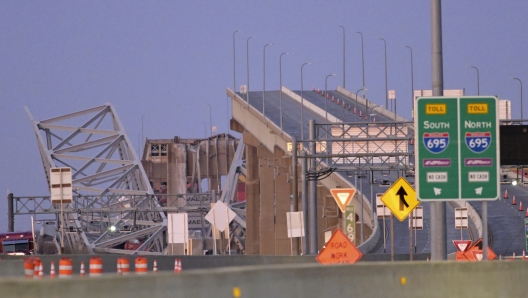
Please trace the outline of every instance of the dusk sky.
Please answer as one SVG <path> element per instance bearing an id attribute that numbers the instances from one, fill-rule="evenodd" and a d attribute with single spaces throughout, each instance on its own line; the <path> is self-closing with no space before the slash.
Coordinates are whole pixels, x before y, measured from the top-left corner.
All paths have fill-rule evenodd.
<path id="1" fill-rule="evenodd" d="M 388 88 L 396 90 L 399 115 L 411 119 L 411 75 L 409 46 L 413 49 L 415 89 L 431 89 L 431 4 L 428 0 L 276 1 L 41 1 L 4 0 L 0 2 L 0 112 L 3 124 L 0 129 L 2 170 L 0 174 L 0 187 L 18 196 L 45 195 L 49 194 L 32 127 L 23 107 L 27 105 L 36 119 L 42 120 L 112 102 L 137 150 L 144 115 L 144 137 L 149 138 L 201 138 L 209 127 L 209 104 L 213 111 L 212 122 L 220 132 L 227 132 L 227 88 L 233 89 L 233 31 L 240 30 L 236 35 L 236 87 L 246 83 L 246 54 L 248 37 L 255 36 L 249 43 L 250 91 L 263 89 L 263 46 L 269 43 L 275 44 L 266 48 L 266 90 L 279 90 L 279 55 L 289 51 L 282 61 L 283 85 L 292 90 L 300 90 L 300 67 L 305 61 L 314 63 L 304 68 L 304 89 L 324 88 L 324 77 L 335 72 L 337 76 L 328 79 L 328 90 L 343 85 L 342 34 L 341 25 L 345 27 L 346 49 L 346 89 L 355 92 L 362 87 L 361 38 L 357 31 L 364 35 L 365 84 L 368 99 L 377 104 L 385 103 L 384 47 L 380 37 L 387 42 Z M 451 0 L 442 2 L 444 75 L 444 89 L 465 89 L 465 95 L 477 95 L 477 71 L 466 66 L 476 66 L 480 71 L 480 95 L 495 95 L 512 101 L 512 118 L 520 118 L 520 83 L 511 78 L 516 77 L 528 84 L 527 56 L 528 52 L 528 1 L 522 0 Z M 0 212 L 0 230 L 4 230 L 4 212 Z M 5 210 L 5 200 L 0 200 L 0 209 Z"/>

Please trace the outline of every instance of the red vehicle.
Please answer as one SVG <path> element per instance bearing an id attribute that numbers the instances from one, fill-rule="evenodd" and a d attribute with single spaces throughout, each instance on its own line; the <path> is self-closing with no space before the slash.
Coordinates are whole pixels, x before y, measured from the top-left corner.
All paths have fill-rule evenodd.
<path id="1" fill-rule="evenodd" d="M 4 233 L 0 234 L 0 254 L 17 255 L 29 255 L 34 253 L 34 240 L 32 232 L 11 232 L 9 233 Z"/>

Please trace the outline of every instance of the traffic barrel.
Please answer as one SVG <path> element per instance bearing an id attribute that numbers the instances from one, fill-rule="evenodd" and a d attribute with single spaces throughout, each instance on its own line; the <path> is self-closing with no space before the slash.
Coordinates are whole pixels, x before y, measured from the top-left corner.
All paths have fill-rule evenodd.
<path id="1" fill-rule="evenodd" d="M 40 272 L 42 269 L 42 263 L 40 259 L 36 257 L 33 258 L 34 269 L 33 278 L 39 278 L 40 274 Z"/>
<path id="2" fill-rule="evenodd" d="M 504 199 L 508 199 L 508 192 L 509 191 L 505 190 L 504 197 Z"/>
<path id="3" fill-rule="evenodd" d="M 148 260 L 144 257 L 140 256 L 135 259 L 135 270 L 136 274 L 146 274 L 148 271 Z"/>
<path id="4" fill-rule="evenodd" d="M 128 258 L 118 258 L 117 262 L 118 270 L 118 274 L 121 273 L 124 275 L 128 275 L 130 272 L 130 262 Z"/>
<path id="5" fill-rule="evenodd" d="M 68 278 L 72 277 L 73 271 L 73 263 L 71 259 L 66 257 L 59 259 L 59 273 L 58 271 L 59 278 Z"/>
<path id="6" fill-rule="evenodd" d="M 28 278 L 33 278 L 34 274 L 34 271 L 35 265 L 32 259 L 33 258 L 31 258 L 24 261 L 24 269 L 25 277 Z"/>
<path id="7" fill-rule="evenodd" d="M 90 258 L 89 269 L 89 273 L 90 277 L 95 276 L 101 276 L 103 271 L 103 262 L 101 257 L 94 256 Z"/>
<path id="8" fill-rule="evenodd" d="M 80 276 L 83 277 L 85 276 L 85 268 L 84 261 L 81 261 L 80 270 Z"/>
<path id="9" fill-rule="evenodd" d="M 56 276 L 54 261 L 51 262 L 50 271 L 50 278 L 55 278 Z"/>
<path id="10" fill-rule="evenodd" d="M 513 195 L 512 200 L 512 205 L 516 205 L 516 199 L 515 195 Z"/>
<path id="11" fill-rule="evenodd" d="M 181 266 L 181 260 L 177 259 L 175 259 L 175 263 L 174 270 L 175 273 L 180 273 L 182 269 Z"/>

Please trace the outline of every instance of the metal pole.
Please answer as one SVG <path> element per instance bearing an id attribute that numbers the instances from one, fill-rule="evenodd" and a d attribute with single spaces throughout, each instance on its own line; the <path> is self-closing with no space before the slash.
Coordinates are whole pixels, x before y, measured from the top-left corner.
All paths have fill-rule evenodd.
<path id="1" fill-rule="evenodd" d="M 292 136 L 292 171 L 293 181 L 292 185 L 293 205 L 292 212 L 297 212 L 298 210 L 298 169 L 297 146 L 297 142 L 296 138 Z M 297 238 L 294 240 L 292 236 L 292 250 L 294 255 L 299 255 L 299 244 Z"/>
<path id="2" fill-rule="evenodd" d="M 255 37 L 252 36 L 248 38 L 247 37 L 246 47 L 247 65 L 247 79 L 246 94 L 246 98 L 248 110 L 249 108 L 249 40 Z"/>
<path id="3" fill-rule="evenodd" d="M 477 74 L 477 95 L 480 95 L 480 84 L 479 71 L 477 67 L 473 66 L 468 66 L 468 68 L 472 68 L 476 70 Z"/>
<path id="4" fill-rule="evenodd" d="M 369 89 L 361 88 L 363 89 L 359 89 L 356 93 L 355 102 L 355 111 L 356 109 L 355 118 L 355 122 L 357 122 L 357 114 L 359 113 L 358 109 L 359 110 L 357 107 L 357 100 L 359 91 L 363 91 L 362 90 L 364 91 Z"/>
<path id="5" fill-rule="evenodd" d="M 236 33 L 241 31 L 242 30 L 237 30 L 233 32 L 233 79 L 233 93 L 236 93 L 236 57 L 235 52 L 236 54 L 235 39 L 235 35 Z M 227 112 L 228 126 L 227 131 L 229 132 L 230 127 L 229 120 L 229 100 L 227 103 Z"/>
<path id="6" fill-rule="evenodd" d="M 308 237 L 309 233 L 308 226 L 309 228 L 308 221 L 308 211 L 309 213 L 308 204 L 308 185 L 306 177 L 307 172 L 308 164 L 307 158 L 305 158 L 306 152 L 301 150 L 301 177 L 302 199 L 303 222 L 304 232 L 304 237 L 302 237 L 302 248 L 303 256 L 309 252 L 308 245 Z"/>
<path id="7" fill-rule="evenodd" d="M 391 212 L 390 217 L 390 226 L 391 248 L 391 261 L 394 262 L 394 224 L 393 215 Z"/>
<path id="8" fill-rule="evenodd" d="M 313 63 L 310 62 L 309 62 L 302 64 L 301 69 L 301 140 L 304 140 L 304 118 L 303 114 L 304 109 L 303 90 L 303 68 L 305 65 L 309 65 Z"/>
<path id="9" fill-rule="evenodd" d="M 262 113 L 265 119 L 265 96 L 266 82 L 265 78 L 266 72 L 266 63 L 265 65 L 266 57 L 266 53 L 265 51 L 267 46 L 273 45 L 273 43 L 268 43 L 270 44 L 266 44 L 263 49 L 263 88 L 262 109 Z"/>
<path id="10" fill-rule="evenodd" d="M 361 207 L 360 214 L 361 220 L 360 231 L 361 243 L 365 242 L 364 241 L 364 203 L 363 190 L 362 188 L 363 184 L 361 180 L 360 179 L 360 209 Z M 361 171 L 360 174 L 361 176 Z M 361 177 L 359 178 L 361 179 Z"/>
<path id="11" fill-rule="evenodd" d="M 144 140 L 144 116 L 146 115 L 142 115 L 142 125 L 141 136 L 141 140 L 140 145 Z M 139 149 L 140 153 L 140 158 L 142 158 L 141 151 L 142 153 L 141 144 Z"/>
<path id="12" fill-rule="evenodd" d="M 355 32 L 361 35 L 361 44 L 362 62 L 362 83 L 363 97 L 365 96 L 365 92 L 364 94 L 365 88 L 365 74 L 364 69 L 365 71 L 364 64 L 364 49 L 363 38 L 363 34 L 360 32 Z"/>
<path id="13" fill-rule="evenodd" d="M 515 80 L 519 81 L 520 85 L 520 97 L 521 95 L 520 101 L 520 105 L 521 121 L 523 118 L 523 98 L 522 81 L 518 78 L 512 78 Z"/>
<path id="14" fill-rule="evenodd" d="M 209 106 L 210 115 L 209 119 L 210 117 L 209 122 L 209 126 L 210 138 L 212 135 L 212 111 L 211 106 L 210 104 L 206 104 Z"/>
<path id="15" fill-rule="evenodd" d="M 488 214 L 487 207 L 487 201 L 482 201 L 482 226 L 483 224 L 482 233 L 482 243 L 483 243 L 482 247 L 483 253 L 483 257 L 482 261 L 487 261 L 488 259 L 488 219 L 487 212 Z"/>
<path id="16" fill-rule="evenodd" d="M 431 0 L 431 15 L 432 37 L 432 90 L 433 96 L 443 96 L 443 66 L 442 43 L 442 32 L 441 9 L 441 0 Z M 432 260 L 447 260 L 446 233 L 446 202 L 431 202 L 431 256 Z"/>
<path id="17" fill-rule="evenodd" d="M 325 98 L 328 96 L 327 93 L 327 81 L 328 77 L 332 76 L 336 76 L 336 74 L 329 74 L 331 75 L 327 75 L 325 79 L 325 94 L 324 98 L 325 102 L 325 116 L 326 122 L 328 122 L 327 111 L 327 101 L 329 101 Z"/>
<path id="18" fill-rule="evenodd" d="M 290 54 L 287 52 L 280 54 L 280 62 L 279 66 L 280 74 L 280 89 L 279 87 L 280 99 L 279 107 L 280 113 L 280 119 L 281 135 L 283 132 L 283 124 L 282 105 L 282 56 L 285 55 Z"/>
<path id="19" fill-rule="evenodd" d="M 411 72 L 411 94 L 412 106 L 411 104 L 412 112 L 412 119 L 414 122 L 414 105 L 415 107 L 414 98 L 414 84 L 413 65 L 413 60 L 412 49 L 410 46 L 406 46 L 404 47 L 409 48 L 410 52 L 410 56 Z"/>
<path id="20" fill-rule="evenodd" d="M 409 215 L 409 228 L 410 246 L 409 251 L 410 257 L 410 261 L 414 260 L 413 259 L 413 214 L 412 210 L 411 213 Z"/>
<path id="21" fill-rule="evenodd" d="M 14 204 L 14 198 L 13 193 L 8 193 L 7 199 L 8 201 L 8 215 L 8 232 L 14 232 L 14 208 L 13 210 Z"/>
<path id="22" fill-rule="evenodd" d="M 386 104 L 386 108 L 387 110 L 388 100 L 388 88 L 387 71 L 387 57 L 386 44 L 386 40 L 383 38 L 378 38 L 378 39 L 383 41 L 384 43 L 384 58 L 385 68 L 385 90 Z"/>
<path id="23" fill-rule="evenodd" d="M 309 213 L 310 243 L 310 254 L 314 254 L 318 252 L 318 246 L 317 223 L 317 181 L 313 176 L 310 182 L 310 192 Z M 315 141 L 316 137 L 315 120 L 311 119 L 309 122 L 309 138 L 311 142 L 311 154 L 314 155 L 316 151 L 316 146 Z M 316 158 L 311 158 L 311 164 L 310 168 L 312 171 L 316 170 Z"/>
<path id="24" fill-rule="evenodd" d="M 343 87 L 345 90 L 345 79 L 346 75 L 345 68 L 345 30 L 344 26 L 341 25 L 342 31 L 343 32 L 342 37 L 343 35 Z"/>

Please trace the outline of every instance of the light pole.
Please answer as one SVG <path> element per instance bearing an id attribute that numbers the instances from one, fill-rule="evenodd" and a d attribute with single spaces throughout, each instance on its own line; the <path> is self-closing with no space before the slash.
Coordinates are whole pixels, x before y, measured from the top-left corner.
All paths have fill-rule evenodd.
<path id="1" fill-rule="evenodd" d="M 210 132 L 210 136 L 212 136 L 212 110 L 211 105 L 207 103 L 207 104 L 209 107 L 210 116 L 209 119 L 210 117 L 209 122 Z"/>
<path id="2" fill-rule="evenodd" d="M 413 61 L 412 48 L 409 46 L 404 46 L 410 50 L 410 56 L 411 74 L 411 92 L 412 106 L 411 104 L 412 112 L 412 119 L 414 122 L 414 107 L 415 103 L 414 102 L 414 84 L 413 65 Z"/>
<path id="3" fill-rule="evenodd" d="M 279 64 L 280 86 L 279 90 L 280 98 L 280 107 L 279 105 L 280 113 L 280 121 L 281 133 L 282 135 L 283 129 L 283 125 L 282 106 L 282 56 L 285 55 L 290 54 L 287 52 L 280 54 Z"/>
<path id="4" fill-rule="evenodd" d="M 355 32 L 361 35 L 361 44 L 362 62 L 362 82 L 363 98 L 365 95 L 364 91 L 366 90 L 365 87 L 365 80 L 364 63 L 364 49 L 363 38 L 363 34 L 360 32 Z"/>
<path id="5" fill-rule="evenodd" d="M 511 79 L 519 81 L 520 85 L 520 98 L 521 120 L 523 119 L 523 100 L 522 85 L 522 81 L 518 78 L 513 78 Z"/>
<path id="6" fill-rule="evenodd" d="M 387 63 L 386 46 L 386 40 L 383 38 L 378 38 L 378 40 L 380 40 L 384 42 L 384 55 L 385 73 L 385 87 L 386 105 L 386 109 L 389 109 L 387 108 L 388 104 L 388 88 L 387 71 Z"/>
<path id="7" fill-rule="evenodd" d="M 145 141 L 144 140 L 144 116 L 146 115 L 142 115 L 142 123 L 141 138 L 141 142 Z M 141 154 L 141 146 L 140 148 L 140 156 Z"/>
<path id="8" fill-rule="evenodd" d="M 345 68 L 345 29 L 342 25 L 338 27 L 340 27 L 342 28 L 343 46 L 343 88 L 345 88 L 345 75 L 346 77 Z"/>
<path id="9" fill-rule="evenodd" d="M 357 113 L 359 112 L 357 107 L 357 103 L 358 93 L 361 91 L 363 91 L 364 94 L 364 91 L 369 90 L 365 88 L 362 88 L 358 90 L 355 95 L 356 95 L 355 100 L 355 106 L 354 108 L 356 112 L 355 115 L 355 122 L 357 122 Z"/>
<path id="10" fill-rule="evenodd" d="M 236 54 L 235 41 L 235 35 L 237 32 L 241 32 L 241 30 L 237 30 L 233 32 L 233 78 L 234 78 L 233 82 L 234 84 L 233 93 L 236 94 L 236 57 L 235 52 Z M 227 100 L 227 112 L 226 110 L 227 118 L 227 123 L 228 123 L 227 127 L 227 131 L 228 133 L 230 128 L 229 121 L 229 97 Z"/>
<path id="11" fill-rule="evenodd" d="M 477 74 L 477 95 L 480 95 L 480 86 L 479 71 L 477 67 L 473 66 L 468 66 L 468 68 L 474 68 L 476 70 Z"/>
<path id="12" fill-rule="evenodd" d="M 207 138 L 207 126 L 206 122 L 203 122 L 204 126 L 204 138 Z"/>
<path id="13" fill-rule="evenodd" d="M 336 76 L 338 74 L 329 74 L 331 75 L 327 75 L 325 79 L 325 96 L 323 97 L 325 101 L 325 116 L 326 122 L 328 122 L 327 113 L 327 102 L 328 100 L 326 99 L 327 93 L 327 79 L 332 76 Z"/>
<path id="14" fill-rule="evenodd" d="M 304 121 L 303 112 L 304 108 L 303 99 L 303 68 L 305 65 L 309 65 L 313 63 L 309 62 L 305 62 L 307 63 L 302 64 L 301 69 L 301 140 L 305 139 L 304 138 Z"/>
<path id="15" fill-rule="evenodd" d="M 247 80 L 246 95 L 246 99 L 248 108 L 249 110 L 249 40 L 256 37 L 250 36 L 252 37 L 247 38 L 246 47 L 247 65 Z"/>
<path id="16" fill-rule="evenodd" d="M 263 90 L 262 109 L 262 113 L 265 118 L 265 82 L 266 66 L 265 62 L 266 58 L 266 53 L 265 51 L 267 46 L 273 45 L 273 43 L 268 43 L 270 44 L 266 44 L 263 49 Z"/>

